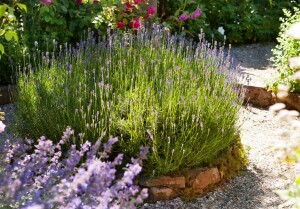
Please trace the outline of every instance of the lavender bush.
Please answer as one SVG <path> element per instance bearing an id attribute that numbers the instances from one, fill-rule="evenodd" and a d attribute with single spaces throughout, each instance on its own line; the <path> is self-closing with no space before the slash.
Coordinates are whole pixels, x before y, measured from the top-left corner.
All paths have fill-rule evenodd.
<path id="1" fill-rule="evenodd" d="M 199 43 L 195 43 L 180 36 L 172 36 L 165 30 L 159 26 L 155 25 L 152 31 L 139 31 L 136 35 L 130 34 L 109 33 L 95 38 L 94 34 L 89 33 L 88 38 L 73 47 L 67 44 L 63 46 L 55 46 L 59 52 L 42 53 L 36 48 L 36 55 L 31 58 L 36 64 L 23 69 L 18 78 L 18 90 L 15 102 L 16 106 L 17 129 L 20 134 L 34 138 L 44 134 L 48 137 L 55 139 L 68 124 L 78 133 L 83 133 L 76 137 L 75 143 L 79 145 L 88 139 L 94 142 L 100 133 L 105 132 L 112 136 L 119 136 L 115 152 L 124 153 L 125 160 L 138 155 L 140 146 L 145 145 L 152 147 L 148 159 L 142 170 L 147 174 L 155 175 L 166 174 L 208 163 L 220 152 L 235 143 L 238 127 L 236 123 L 241 102 L 236 84 L 237 71 L 231 64 L 231 59 L 217 43 L 213 45 L 207 43 L 201 33 Z M 44 62 L 38 63 L 40 57 Z"/>
<path id="2" fill-rule="evenodd" d="M 146 155 L 148 151 L 148 147 L 141 147 L 139 158 L 131 160 L 131 164 L 127 164 L 122 177 L 116 167 L 122 164 L 123 154 L 118 154 L 113 161 L 108 161 L 107 159 L 113 145 L 117 140 L 117 138 L 111 138 L 104 145 L 104 150 L 99 152 L 101 137 L 93 146 L 88 141 L 80 145 L 79 149 L 76 149 L 76 145 L 70 143 L 74 132 L 69 126 L 64 133 L 60 141 L 56 144 L 44 137 L 39 138 L 38 144 L 34 145 L 32 140 L 26 140 L 26 144 L 22 142 L 11 144 L 7 141 L 6 146 L 6 156 L 2 166 L 3 170 L 0 173 L 0 205 L 15 208 L 34 208 L 38 209 L 47 208 L 82 208 L 86 209 L 99 208 L 103 209 L 112 208 L 135 208 L 137 204 L 142 203 L 147 196 L 147 189 L 140 190 L 138 186 L 134 185 L 133 180 L 141 171 L 142 160 L 146 159 Z M 62 153 L 62 147 L 69 143 L 69 149 L 64 157 Z"/>

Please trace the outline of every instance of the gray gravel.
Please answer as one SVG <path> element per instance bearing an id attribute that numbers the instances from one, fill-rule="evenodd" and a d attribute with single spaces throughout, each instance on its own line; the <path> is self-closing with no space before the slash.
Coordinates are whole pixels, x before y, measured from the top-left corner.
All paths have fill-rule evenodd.
<path id="1" fill-rule="evenodd" d="M 168 201 L 161 201 L 154 204 L 144 204 L 141 209 L 232 209 L 276 209 L 283 201 L 273 191 L 288 188 L 294 181 L 295 176 L 300 170 L 299 165 L 290 165 L 284 162 L 280 162 L 276 157 L 277 153 L 273 150 L 274 146 L 284 142 L 285 139 L 281 138 L 279 134 L 279 129 L 285 129 L 290 130 L 287 124 L 277 120 L 272 113 L 267 110 L 251 107 L 243 107 L 240 114 L 241 121 L 244 121 L 241 130 L 241 134 L 242 142 L 247 150 L 250 147 L 249 154 L 250 163 L 247 169 L 228 183 L 203 197 L 187 202 L 185 202 L 178 198 Z M 268 60 L 271 54 L 270 50 L 275 44 L 255 44 L 232 49 L 235 61 L 242 65 L 242 70 L 252 78 L 249 85 L 264 85 L 265 79 L 270 77 L 275 70 L 270 67 Z M 12 105 L 5 105 L 1 107 L 6 114 L 7 121 L 5 121 L 8 127 L 6 131 L 0 135 L 0 147 L 5 138 L 14 138 L 13 134 L 10 129 L 13 107 Z"/>

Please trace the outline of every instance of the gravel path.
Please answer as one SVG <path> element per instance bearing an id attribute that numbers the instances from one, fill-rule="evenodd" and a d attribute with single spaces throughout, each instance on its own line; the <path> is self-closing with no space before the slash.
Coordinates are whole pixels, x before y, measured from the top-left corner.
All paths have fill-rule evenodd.
<path id="1" fill-rule="evenodd" d="M 283 143 L 285 139 L 281 138 L 279 134 L 279 129 L 289 129 L 288 125 L 276 119 L 272 113 L 266 110 L 252 107 L 243 107 L 241 111 L 241 118 L 244 122 L 241 129 L 241 134 L 242 142 L 247 149 L 249 148 L 249 155 L 250 163 L 247 169 L 243 173 L 215 191 L 210 193 L 203 197 L 190 202 L 184 202 L 179 198 L 170 201 L 158 202 L 155 204 L 144 204 L 140 209 L 155 209 L 153 208 L 174 209 L 272 209 L 277 208 L 282 202 L 278 196 L 274 194 L 274 190 L 285 189 L 289 187 L 293 182 L 296 175 L 300 171 L 300 167 L 296 165 L 289 165 L 279 161 L 276 157 L 277 152 L 273 151 L 274 146 Z M 233 48 L 233 54 L 236 63 L 240 64 L 243 72 L 251 78 L 248 85 L 265 86 L 265 80 L 277 72 L 269 66 L 268 59 L 271 55 L 270 51 L 274 44 L 255 44 L 236 48 Z M 6 113 L 9 120 L 5 122 L 8 126 L 7 131 L 0 135 L 0 147 L 5 138 L 13 137 L 8 124 L 11 122 L 13 105 L 6 105 L 1 108 Z"/>

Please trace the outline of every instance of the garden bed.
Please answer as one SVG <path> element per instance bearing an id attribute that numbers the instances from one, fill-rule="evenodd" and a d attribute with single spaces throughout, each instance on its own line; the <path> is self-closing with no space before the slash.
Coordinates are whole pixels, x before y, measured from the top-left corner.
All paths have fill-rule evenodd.
<path id="1" fill-rule="evenodd" d="M 274 190 L 284 189 L 293 182 L 294 177 L 299 172 L 300 168 L 288 165 L 284 163 L 280 163 L 273 157 L 277 154 L 271 148 L 275 145 L 286 142 L 279 136 L 277 129 L 282 128 L 291 129 L 284 124 L 278 121 L 271 112 L 263 109 L 252 107 L 242 108 L 240 115 L 240 120 L 244 121 L 241 132 L 242 143 L 247 150 L 250 160 L 250 164 L 247 169 L 243 171 L 243 175 L 240 175 L 222 186 L 217 188 L 214 192 L 210 192 L 202 197 L 197 198 L 192 201 L 182 201 L 179 197 L 169 201 L 159 201 L 154 204 L 145 203 L 141 208 L 149 209 L 156 208 L 162 208 L 166 209 L 173 208 L 222 208 L 226 209 L 237 208 L 266 208 L 275 209 L 282 201 L 274 192 Z M 5 123 L 8 129 L 0 135 L 1 146 L 6 138 L 13 139 L 14 135 L 10 128 L 13 117 L 14 105 L 10 104 L 1 107 L 6 114 L 6 119 Z M 262 76 L 254 76 L 248 85 L 257 86 L 257 82 Z M 244 56 L 243 63 L 251 66 L 251 62 Z M 242 47 L 242 49 L 251 50 L 251 45 L 246 47 Z M 261 57 L 260 62 L 265 63 L 267 59 L 262 59 Z M 265 74 L 265 69 L 263 69 L 259 75 Z M 262 51 L 255 46 L 255 50 Z M 251 69 L 248 71 L 255 71 L 255 69 Z M 268 75 L 271 73 L 266 73 Z"/>

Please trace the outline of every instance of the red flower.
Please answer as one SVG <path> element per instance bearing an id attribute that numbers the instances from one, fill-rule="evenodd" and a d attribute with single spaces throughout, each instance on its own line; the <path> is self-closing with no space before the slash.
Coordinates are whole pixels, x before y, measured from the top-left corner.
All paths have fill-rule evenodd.
<path id="1" fill-rule="evenodd" d="M 119 28 L 120 29 L 125 27 L 125 25 L 123 21 L 121 19 L 117 24 L 117 28 Z"/>
<path id="2" fill-rule="evenodd" d="M 136 29 L 140 28 L 141 24 L 141 21 L 139 17 L 137 17 L 133 19 L 134 20 L 129 23 L 129 27 L 134 28 L 132 29 Z"/>
<path id="3" fill-rule="evenodd" d="M 126 6 L 126 10 L 124 12 L 128 14 L 130 14 L 135 7 L 136 6 L 132 4 L 128 1 L 127 0 L 125 4 Z"/>
<path id="4" fill-rule="evenodd" d="M 79 4 L 83 4 L 83 0 L 76 0 L 76 3 Z"/>

